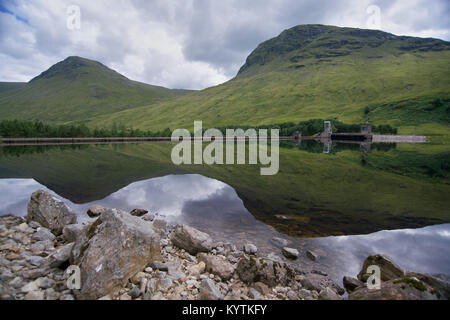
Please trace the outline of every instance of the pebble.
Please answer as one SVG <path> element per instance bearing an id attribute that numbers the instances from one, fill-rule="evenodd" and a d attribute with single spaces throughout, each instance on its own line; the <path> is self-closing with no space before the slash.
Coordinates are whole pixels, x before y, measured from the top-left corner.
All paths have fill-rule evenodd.
<path id="1" fill-rule="evenodd" d="M 30 291 L 25 295 L 24 300 L 44 300 L 44 292 L 40 291 Z"/>
<path id="2" fill-rule="evenodd" d="M 254 300 L 262 300 L 262 296 L 261 295 L 256 289 L 252 288 L 250 288 L 248 292 L 250 298 Z"/>
<path id="3" fill-rule="evenodd" d="M 129 296 L 133 299 L 134 299 L 138 298 L 141 294 L 141 292 L 139 288 L 135 286 L 133 286 L 133 287 L 128 293 Z"/>

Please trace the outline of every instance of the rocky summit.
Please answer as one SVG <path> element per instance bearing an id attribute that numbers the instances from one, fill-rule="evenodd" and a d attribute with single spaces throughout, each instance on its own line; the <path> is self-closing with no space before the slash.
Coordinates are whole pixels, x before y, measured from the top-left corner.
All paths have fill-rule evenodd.
<path id="1" fill-rule="evenodd" d="M 289 259 L 285 262 L 273 260 L 259 253 L 256 247 L 249 250 L 249 246 L 239 249 L 231 243 L 215 242 L 211 236 L 187 225 L 172 225 L 160 219 L 152 219 L 115 209 L 103 208 L 88 222 L 78 223 L 68 207 L 43 190 L 32 194 L 27 219 L 11 214 L 0 216 L 0 299 L 19 300 L 71 300 L 75 299 L 130 300 L 340 300 L 345 298 L 345 290 L 324 274 L 303 272 L 292 267 Z M 343 283 L 350 299 L 448 299 L 450 294 L 449 284 L 429 275 L 403 271 L 388 258 L 381 255 L 375 255 L 367 258 L 357 279 L 345 276 Z M 383 276 L 381 290 L 372 290 L 366 287 L 366 267 L 373 264 L 379 265 Z M 80 285 L 76 288 L 70 280 L 73 274 L 66 271 L 75 268 L 80 269 Z M 291 252 L 284 247 L 284 252 Z"/>

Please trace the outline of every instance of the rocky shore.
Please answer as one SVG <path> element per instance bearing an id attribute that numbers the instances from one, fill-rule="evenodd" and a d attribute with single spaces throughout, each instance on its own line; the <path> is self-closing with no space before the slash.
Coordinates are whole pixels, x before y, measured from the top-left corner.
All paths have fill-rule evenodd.
<path id="1" fill-rule="evenodd" d="M 305 273 L 274 257 L 258 254 L 258 248 L 250 243 L 239 249 L 231 243 L 216 242 L 207 234 L 186 225 L 172 225 L 141 208 L 129 212 L 97 206 L 91 207 L 87 213 L 94 221 L 78 223 L 76 215 L 63 203 L 44 191 L 37 191 L 31 196 L 26 219 L 11 214 L 0 216 L 0 299 L 31 300 L 113 299 L 126 300 L 297 300 L 384 299 L 448 299 L 450 295 L 449 283 L 430 276 L 411 272 L 405 272 L 387 258 L 380 255 L 367 257 L 358 278 L 344 277 L 345 290 L 321 272 Z M 368 266 L 374 264 L 380 266 L 382 285 L 381 290 L 369 290 L 366 285 L 368 275 L 364 273 Z M 297 259 L 298 249 L 285 247 L 281 253 L 289 259 Z M 69 268 L 79 270 L 80 288 L 74 287 L 73 276 L 65 271 Z"/>

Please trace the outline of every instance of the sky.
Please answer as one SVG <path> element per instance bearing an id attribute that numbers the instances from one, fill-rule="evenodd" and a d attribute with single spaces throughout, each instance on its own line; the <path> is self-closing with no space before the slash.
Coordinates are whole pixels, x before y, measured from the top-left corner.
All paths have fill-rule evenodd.
<path id="1" fill-rule="evenodd" d="M 322 24 L 339 26 L 378 29 L 400 35 L 428 37 L 450 40 L 450 1 L 445 0 L 279 0 L 56 0 L 0 0 L 0 81 L 28 81 L 53 65 L 69 56 L 79 56 L 99 61 L 131 79 L 172 88 L 201 89 L 222 83 L 234 77 L 250 53 L 262 42 L 278 35 L 284 30 L 300 24 Z"/>

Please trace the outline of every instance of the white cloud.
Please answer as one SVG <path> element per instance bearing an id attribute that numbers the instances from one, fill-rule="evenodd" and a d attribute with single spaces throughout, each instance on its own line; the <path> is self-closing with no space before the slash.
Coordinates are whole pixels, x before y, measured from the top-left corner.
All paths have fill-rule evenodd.
<path id="1" fill-rule="evenodd" d="M 448 17 L 450 5 L 445 0 L 429 2 L 424 0 L 398 1 L 382 0 L 378 1 L 360 0 L 333 1 L 321 0 L 302 1 L 292 0 L 263 0 L 259 1 L 241 0 L 215 1 L 194 0 L 176 1 L 155 0 L 113 1 L 64 0 L 58 1 L 36 0 L 18 0 L 9 2 L 1 2 L 0 11 L 0 81 L 27 81 L 57 62 L 71 55 L 81 56 L 99 61 L 134 80 L 170 87 L 199 89 L 218 84 L 232 78 L 244 62 L 247 55 L 261 42 L 280 33 L 284 29 L 300 24 L 316 23 L 365 28 L 368 16 L 365 9 L 373 3 L 381 8 L 381 29 L 397 34 L 450 39 Z M 81 29 L 71 31 L 66 27 L 67 7 L 74 4 L 79 5 L 81 10 Z"/>

